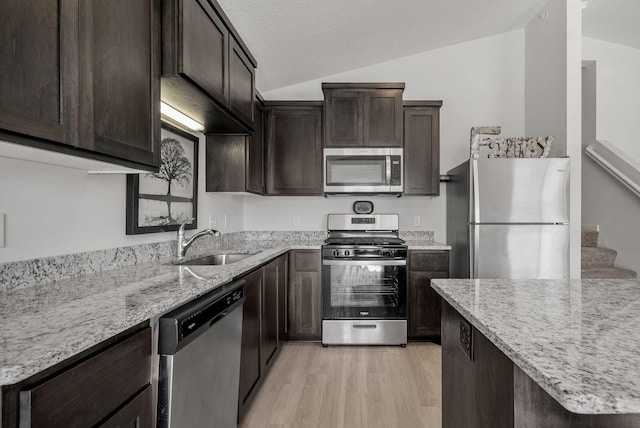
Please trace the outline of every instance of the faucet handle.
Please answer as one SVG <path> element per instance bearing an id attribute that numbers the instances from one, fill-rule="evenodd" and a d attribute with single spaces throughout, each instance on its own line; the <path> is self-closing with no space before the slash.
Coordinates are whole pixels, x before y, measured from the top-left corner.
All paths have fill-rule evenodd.
<path id="1" fill-rule="evenodd" d="M 189 218 L 181 223 L 178 230 L 179 233 L 184 233 L 184 229 L 187 224 L 195 220 L 195 218 Z"/>

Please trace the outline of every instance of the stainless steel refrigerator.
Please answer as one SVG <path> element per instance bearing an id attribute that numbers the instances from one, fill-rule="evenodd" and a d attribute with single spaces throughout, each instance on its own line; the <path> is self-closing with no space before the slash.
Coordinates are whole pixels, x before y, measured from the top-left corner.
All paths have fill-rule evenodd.
<path id="1" fill-rule="evenodd" d="M 467 161 L 448 172 L 450 179 L 447 185 L 447 242 L 452 246 L 451 257 L 451 278 L 557 279 L 569 277 L 569 175 L 570 163 L 568 158 L 487 158 Z"/>

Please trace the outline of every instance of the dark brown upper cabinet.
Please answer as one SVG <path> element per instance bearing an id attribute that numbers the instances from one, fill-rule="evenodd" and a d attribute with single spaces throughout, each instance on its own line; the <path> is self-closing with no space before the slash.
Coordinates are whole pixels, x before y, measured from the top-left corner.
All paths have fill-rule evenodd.
<path id="1" fill-rule="evenodd" d="M 3 30 L 3 41 L 0 45 L 0 124 L 3 139 L 13 141 L 7 133 L 73 146 L 77 146 L 76 124 L 77 104 L 72 101 L 78 97 L 76 61 L 72 60 L 77 53 L 77 33 L 72 30 L 78 26 L 77 6 L 67 2 L 43 2 L 39 0 L 13 0 L 3 3 L 3 12 L 0 18 L 0 26 Z"/>
<path id="2" fill-rule="evenodd" d="M 253 135 L 225 135 L 209 134 L 206 138 L 206 192 L 247 192 L 259 194 L 264 194 L 264 162 L 265 158 L 264 139 L 264 106 L 261 100 L 257 99 L 254 106 L 255 112 L 255 130 Z"/>
<path id="3" fill-rule="evenodd" d="M 159 144 L 160 124 L 159 108 L 160 92 L 160 0 L 73 1 L 45 2 L 30 0 L 10 0 L 3 3 L 5 9 L 0 18 L 0 25 L 6 38 L 0 47 L 0 137 L 4 140 L 142 169 L 152 170 L 160 164 Z"/>
<path id="4" fill-rule="evenodd" d="M 255 97 L 254 78 L 257 63 L 236 32 L 231 23 L 215 0 L 162 0 L 162 100 L 183 113 L 204 125 L 206 133 L 250 134 L 254 129 L 254 119 L 253 106 Z"/>
<path id="5" fill-rule="evenodd" d="M 322 176 L 322 121 L 323 103 L 310 101 L 288 102 L 273 102 L 265 101 L 266 113 L 267 176 L 266 195 L 323 195 Z"/>
<path id="6" fill-rule="evenodd" d="M 325 136 L 324 147 L 355 147 L 360 146 L 383 147 L 402 147 L 403 128 L 402 117 L 402 95 L 404 88 L 404 83 L 323 83 L 322 88 L 325 95 L 325 120 L 324 124 Z"/>
<path id="7" fill-rule="evenodd" d="M 404 171 L 405 177 L 403 195 L 416 195 L 439 196 L 439 181 L 439 134 L 439 112 L 443 101 L 404 101 Z"/>
<path id="8" fill-rule="evenodd" d="M 159 3 L 154 0 L 118 0 L 102 1 L 80 1 L 79 15 L 81 20 L 80 47 L 80 93 L 83 106 L 80 110 L 80 141 L 93 142 L 93 151 L 147 165 L 160 166 L 159 67 Z"/>

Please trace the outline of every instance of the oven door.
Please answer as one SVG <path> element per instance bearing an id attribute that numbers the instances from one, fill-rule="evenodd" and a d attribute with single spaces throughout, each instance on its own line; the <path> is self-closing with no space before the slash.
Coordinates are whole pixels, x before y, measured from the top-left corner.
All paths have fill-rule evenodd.
<path id="1" fill-rule="evenodd" d="M 345 260 L 335 259 L 324 259 L 322 269 L 323 319 L 406 319 L 406 259 L 349 259 Z"/>

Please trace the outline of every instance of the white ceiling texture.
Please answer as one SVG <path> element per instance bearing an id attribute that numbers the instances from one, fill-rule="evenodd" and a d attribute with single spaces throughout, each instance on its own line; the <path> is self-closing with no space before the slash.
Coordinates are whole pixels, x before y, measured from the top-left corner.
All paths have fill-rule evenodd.
<path id="1" fill-rule="evenodd" d="M 263 92 L 418 53 L 525 27 L 542 9 L 548 0 L 218 0 L 226 13 L 258 61 L 257 88 Z M 640 27 L 631 21 L 640 17 L 640 0 L 589 0 L 589 6 L 584 12 L 584 34 L 593 37 L 640 48 Z"/>

